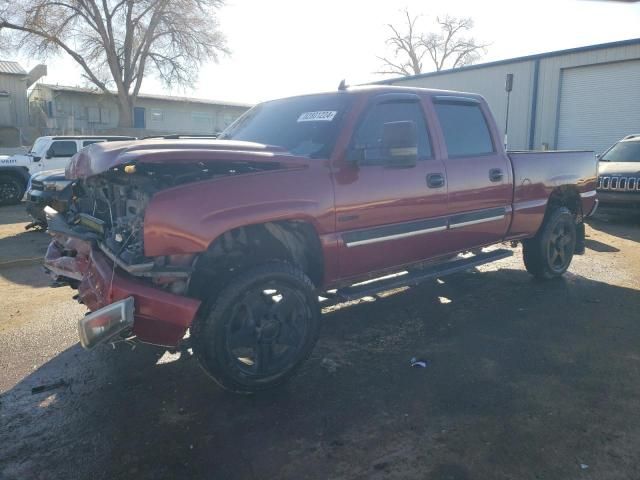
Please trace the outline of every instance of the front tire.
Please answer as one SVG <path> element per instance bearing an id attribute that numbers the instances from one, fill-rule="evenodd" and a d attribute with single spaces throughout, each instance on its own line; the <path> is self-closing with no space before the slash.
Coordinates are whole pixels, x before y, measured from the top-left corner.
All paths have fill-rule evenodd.
<path id="1" fill-rule="evenodd" d="M 209 310 L 194 322 L 192 331 L 194 352 L 206 372 L 223 388 L 238 393 L 252 393 L 278 386 L 290 378 L 310 354 L 319 336 L 320 324 L 320 309 L 316 292 L 312 282 L 300 269 L 283 262 L 272 262 L 250 268 L 237 276 L 218 294 Z"/>
<path id="2" fill-rule="evenodd" d="M 11 205 L 19 203 L 24 195 L 26 187 L 23 182 L 14 176 L 4 174 L 6 175 L 0 175 L 0 206 L 7 205 Z"/>
<path id="3" fill-rule="evenodd" d="M 523 255 L 525 267 L 534 277 L 546 280 L 558 277 L 565 273 L 570 266 L 576 246 L 576 228 L 573 214 L 565 207 L 553 209 L 546 218 L 536 236 L 523 242 Z"/>

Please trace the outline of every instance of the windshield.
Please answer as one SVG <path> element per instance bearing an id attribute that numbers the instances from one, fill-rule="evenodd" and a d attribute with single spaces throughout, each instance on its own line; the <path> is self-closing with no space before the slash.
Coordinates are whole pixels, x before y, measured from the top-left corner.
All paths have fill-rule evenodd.
<path id="1" fill-rule="evenodd" d="M 31 149 L 29 153 L 30 153 L 35 156 L 40 156 L 40 157 L 44 156 L 48 142 L 48 139 L 44 138 L 38 138 L 35 142 Z"/>
<path id="2" fill-rule="evenodd" d="M 601 160 L 615 162 L 640 162 L 640 141 L 628 141 L 624 142 L 620 142 L 615 145 L 602 156 Z"/>
<path id="3" fill-rule="evenodd" d="M 328 158 L 333 148 L 343 117 L 348 108 L 350 96 L 341 94 L 325 94 L 276 100 L 258 105 L 247 112 L 223 132 L 219 138 L 224 139 L 255 142 L 284 148 L 293 154 L 317 158 Z"/>

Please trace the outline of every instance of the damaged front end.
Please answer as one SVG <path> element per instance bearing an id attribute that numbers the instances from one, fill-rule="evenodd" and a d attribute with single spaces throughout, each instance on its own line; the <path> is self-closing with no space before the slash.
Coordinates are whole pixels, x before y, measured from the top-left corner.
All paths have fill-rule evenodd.
<path id="1" fill-rule="evenodd" d="M 191 324 L 201 302 L 187 295 L 196 254 L 179 254 L 147 258 L 144 247 L 145 211 L 155 193 L 178 185 L 209 179 L 218 176 L 241 173 L 238 164 L 232 168 L 202 164 L 180 165 L 129 164 L 117 167 L 103 173 L 74 181 L 73 196 L 69 210 L 62 215 L 50 207 L 46 209 L 49 232 L 53 238 L 45 257 L 45 267 L 58 283 L 64 283 L 78 289 L 77 299 L 93 312 L 79 322 L 79 335 L 83 346 L 87 348 L 122 337 L 134 336 L 145 342 L 172 347 L 177 346 Z"/>

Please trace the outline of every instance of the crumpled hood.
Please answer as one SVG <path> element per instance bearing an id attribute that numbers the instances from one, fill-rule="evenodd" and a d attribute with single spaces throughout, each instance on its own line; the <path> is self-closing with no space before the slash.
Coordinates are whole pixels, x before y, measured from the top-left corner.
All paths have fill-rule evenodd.
<path id="1" fill-rule="evenodd" d="M 600 161 L 598 165 L 598 171 L 599 175 L 631 176 L 640 176 L 640 162 L 610 162 Z"/>
<path id="2" fill-rule="evenodd" d="M 143 163 L 158 164 L 192 164 L 216 162 L 259 163 L 277 164 L 283 168 L 298 168 L 307 165 L 309 161 L 306 157 L 293 156 L 285 150 L 279 147 L 256 143 L 224 140 L 181 139 L 177 140 L 159 139 L 96 143 L 82 150 L 72 157 L 65 171 L 66 179 L 80 179 L 99 174 L 122 165 Z"/>

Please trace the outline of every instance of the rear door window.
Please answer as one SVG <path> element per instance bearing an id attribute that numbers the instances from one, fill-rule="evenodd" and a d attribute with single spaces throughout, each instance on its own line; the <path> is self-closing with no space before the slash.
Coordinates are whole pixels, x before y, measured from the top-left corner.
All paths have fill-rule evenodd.
<path id="1" fill-rule="evenodd" d="M 495 151 L 489 128 L 483 113 L 479 105 L 474 103 L 444 102 L 435 102 L 435 107 L 444 137 L 449 157 L 464 157 L 490 154 Z"/>

